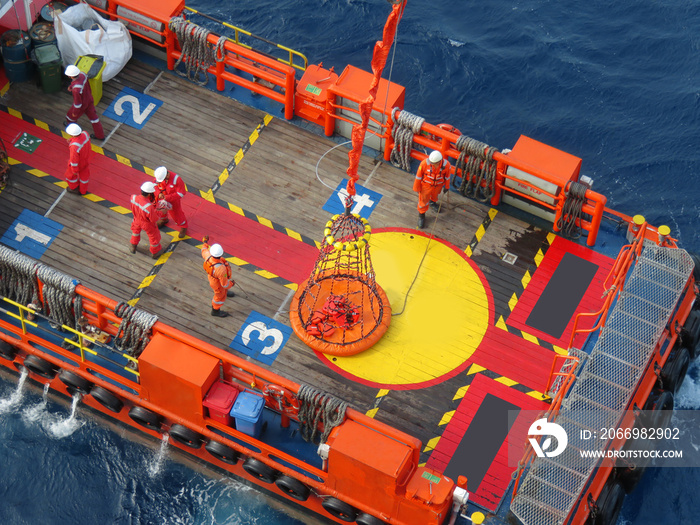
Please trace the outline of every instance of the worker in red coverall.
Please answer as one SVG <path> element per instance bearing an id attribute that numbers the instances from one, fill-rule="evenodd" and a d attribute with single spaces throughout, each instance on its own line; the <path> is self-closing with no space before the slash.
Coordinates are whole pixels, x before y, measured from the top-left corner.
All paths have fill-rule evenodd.
<path id="1" fill-rule="evenodd" d="M 135 254 L 140 238 L 140 234 L 142 230 L 146 232 L 150 243 L 149 249 L 153 259 L 158 258 L 164 251 L 160 243 L 161 235 L 156 225 L 157 219 L 155 190 L 156 192 L 156 188 L 154 182 L 148 181 L 141 184 L 141 192 L 139 196 L 135 194 L 131 196 L 131 209 L 133 216 L 131 228 L 132 232 L 130 244 L 130 252 Z"/>
<path id="2" fill-rule="evenodd" d="M 201 255 L 204 260 L 203 266 L 208 275 L 209 283 L 214 293 L 212 300 L 212 306 L 211 315 L 217 317 L 226 317 L 230 314 L 221 310 L 221 309 L 227 297 L 234 297 L 235 294 L 232 289 L 236 282 L 231 277 L 231 269 L 229 263 L 223 256 L 223 248 L 218 244 L 214 244 L 210 247 L 208 243 L 209 237 L 206 236 L 202 239 L 204 244 L 201 251 Z"/>
<path id="3" fill-rule="evenodd" d="M 66 132 L 69 136 L 69 163 L 65 174 L 65 178 L 68 186 L 67 191 L 71 193 L 85 195 L 87 191 L 90 174 L 89 163 L 90 165 L 91 147 L 90 138 L 87 132 L 83 131 L 77 123 L 67 125 Z"/>
<path id="4" fill-rule="evenodd" d="M 425 215 L 429 206 L 439 210 L 437 200 L 442 186 L 444 194 L 449 191 L 450 163 L 442 158 L 442 154 L 438 151 L 433 151 L 429 156 L 420 163 L 413 186 L 413 191 L 419 192 L 419 199 L 417 208 L 419 213 L 418 227 L 422 229 L 425 225 Z"/>
<path id="5" fill-rule="evenodd" d="M 104 140 L 105 136 L 103 128 L 96 111 L 90 86 L 87 75 L 79 70 L 77 66 L 73 65 L 68 65 L 65 70 L 65 74 L 72 79 L 68 91 L 73 95 L 73 104 L 67 114 L 65 125 L 72 123 L 76 123 L 82 114 L 86 114 L 92 124 L 94 133 L 90 136 L 94 139 Z"/>
<path id="6" fill-rule="evenodd" d="M 157 182 L 158 198 L 167 202 L 170 206 L 162 206 L 159 215 L 158 227 L 164 226 L 168 221 L 168 213 L 179 229 L 179 233 L 178 238 L 184 238 L 186 234 L 188 225 L 182 206 L 181 202 L 187 192 L 185 184 L 182 178 L 178 175 L 168 170 L 163 166 L 159 166 L 154 172 L 155 178 Z"/>

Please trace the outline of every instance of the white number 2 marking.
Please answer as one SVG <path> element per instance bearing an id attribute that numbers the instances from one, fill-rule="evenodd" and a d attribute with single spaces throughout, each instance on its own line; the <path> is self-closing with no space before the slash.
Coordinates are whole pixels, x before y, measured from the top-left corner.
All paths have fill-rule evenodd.
<path id="1" fill-rule="evenodd" d="M 246 326 L 241 336 L 244 344 L 244 345 L 248 346 L 251 333 L 255 331 L 259 333 L 258 340 L 263 342 L 270 336 L 274 338 L 274 343 L 263 348 L 262 355 L 267 355 L 274 354 L 280 347 L 284 339 L 282 332 L 278 329 L 274 328 L 268 328 L 264 322 L 260 321 L 256 321 Z"/>
<path id="2" fill-rule="evenodd" d="M 115 113 L 120 117 L 126 110 L 122 107 L 126 103 L 131 103 L 132 117 L 134 122 L 140 125 L 145 121 L 156 106 L 153 102 L 149 103 L 142 113 L 140 110 L 140 104 L 139 99 L 132 95 L 124 95 L 117 100 L 114 107 Z"/>

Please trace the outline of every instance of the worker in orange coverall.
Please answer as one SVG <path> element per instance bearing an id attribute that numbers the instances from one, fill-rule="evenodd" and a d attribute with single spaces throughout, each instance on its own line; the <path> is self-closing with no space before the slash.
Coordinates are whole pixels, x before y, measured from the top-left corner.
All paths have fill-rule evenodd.
<path id="1" fill-rule="evenodd" d="M 92 124 L 94 133 L 90 137 L 100 140 L 104 140 L 105 136 L 103 128 L 96 111 L 90 86 L 87 75 L 79 70 L 77 66 L 73 65 L 68 65 L 65 70 L 65 74 L 72 79 L 68 89 L 73 98 L 73 104 L 66 116 L 66 121 L 64 125 L 77 122 L 81 115 L 86 114 Z"/>
<path id="2" fill-rule="evenodd" d="M 156 225 L 157 219 L 155 196 L 156 187 L 153 182 L 148 181 L 141 184 L 141 194 L 131 196 L 131 209 L 133 216 L 131 228 L 132 234 L 130 244 L 130 252 L 135 254 L 140 238 L 140 234 L 142 230 L 146 232 L 150 243 L 149 249 L 153 259 L 158 258 L 164 251 L 160 243 L 161 235 Z"/>
<path id="3" fill-rule="evenodd" d="M 69 163 L 64 176 L 68 186 L 67 191 L 71 193 L 85 195 L 87 191 L 90 174 L 89 168 L 91 152 L 91 147 L 90 138 L 87 132 L 83 131 L 78 124 L 73 123 L 68 125 L 65 132 L 70 136 L 69 141 Z"/>
<path id="4" fill-rule="evenodd" d="M 442 158 L 442 154 L 438 151 L 433 151 L 429 156 L 420 163 L 413 186 L 413 190 L 419 193 L 419 199 L 417 208 L 419 213 L 418 227 L 422 229 L 425 225 L 425 215 L 429 206 L 439 209 L 437 201 L 441 186 L 444 194 L 449 191 L 450 163 Z"/>
<path id="5" fill-rule="evenodd" d="M 223 248 L 218 244 L 208 245 L 209 236 L 206 236 L 202 239 L 204 244 L 201 251 L 201 255 L 204 260 L 203 266 L 208 275 L 210 285 L 214 293 L 212 300 L 212 308 L 211 315 L 217 317 L 226 317 L 230 314 L 221 310 L 221 309 L 227 297 L 234 297 L 235 294 L 232 289 L 236 282 L 231 277 L 231 269 L 229 264 L 223 256 Z"/>
<path id="6" fill-rule="evenodd" d="M 155 177 L 159 194 L 159 200 L 164 200 L 171 206 L 164 206 L 159 218 L 158 226 L 161 227 L 168 223 L 168 213 L 179 229 L 179 238 L 184 238 L 186 234 L 188 225 L 182 206 L 181 202 L 187 192 L 185 184 L 182 178 L 178 175 L 168 170 L 163 166 L 159 166 L 154 172 Z"/>

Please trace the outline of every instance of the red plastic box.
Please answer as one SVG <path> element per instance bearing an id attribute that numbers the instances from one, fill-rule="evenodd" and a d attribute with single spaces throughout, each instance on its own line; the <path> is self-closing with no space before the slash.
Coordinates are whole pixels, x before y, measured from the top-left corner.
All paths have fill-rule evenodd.
<path id="1" fill-rule="evenodd" d="M 203 405 L 208 409 L 209 417 L 226 425 L 232 426 L 233 419 L 230 415 L 230 411 L 238 395 L 239 390 L 232 386 L 221 381 L 215 381 L 203 401 Z"/>

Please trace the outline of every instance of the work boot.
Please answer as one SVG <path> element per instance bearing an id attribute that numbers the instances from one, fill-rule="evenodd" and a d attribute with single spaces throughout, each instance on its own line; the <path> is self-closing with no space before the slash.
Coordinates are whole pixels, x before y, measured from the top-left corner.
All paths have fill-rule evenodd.
<path id="1" fill-rule="evenodd" d="M 188 228 L 184 227 L 180 229 L 178 236 L 179 239 L 181 239 L 185 237 L 187 233 L 187 229 Z"/>
<path id="2" fill-rule="evenodd" d="M 152 259 L 157 259 L 162 255 L 165 250 L 166 249 L 161 247 L 159 251 L 156 253 L 151 255 Z"/>
<path id="3" fill-rule="evenodd" d="M 159 219 L 156 224 L 159 229 L 164 227 L 168 222 L 168 219 L 166 218 L 162 219 Z"/>
<path id="4" fill-rule="evenodd" d="M 82 194 L 78 188 L 73 189 L 68 187 L 67 186 L 66 191 L 69 193 L 80 195 Z"/>
<path id="5" fill-rule="evenodd" d="M 212 308 L 211 315 L 217 317 L 222 317 L 220 318 L 227 317 L 229 314 L 227 312 L 220 310 L 219 310 Z"/>
<path id="6" fill-rule="evenodd" d="M 228 290 L 227 293 L 227 297 L 231 298 L 235 297 L 235 292 L 232 290 Z"/>
<path id="7" fill-rule="evenodd" d="M 135 254 L 136 253 L 137 245 L 131 244 L 130 242 L 129 249 L 131 254 Z"/>
<path id="8" fill-rule="evenodd" d="M 418 227 L 419 229 L 423 229 L 425 225 L 425 213 L 421 213 L 419 214 Z"/>
<path id="9" fill-rule="evenodd" d="M 436 211 L 439 209 L 439 205 L 438 204 L 436 201 L 431 201 L 429 204 L 432 209 Z"/>

